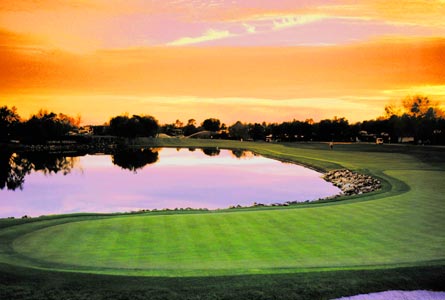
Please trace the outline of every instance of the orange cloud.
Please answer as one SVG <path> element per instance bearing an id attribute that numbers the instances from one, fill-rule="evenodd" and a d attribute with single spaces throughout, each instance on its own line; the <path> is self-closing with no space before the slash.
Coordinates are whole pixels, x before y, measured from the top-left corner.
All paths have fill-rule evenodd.
<path id="1" fill-rule="evenodd" d="M 335 115 L 364 119 L 367 113 L 371 119 L 382 109 L 388 99 L 419 87 L 426 91 L 445 86 L 445 72 L 444 66 L 445 39 L 418 39 L 382 40 L 354 45 L 317 47 L 296 47 L 276 48 L 272 47 L 212 48 L 157 47 L 100 51 L 89 54 L 76 54 L 40 47 L 29 47 L 35 42 L 26 36 L 2 32 L 2 37 L 11 40 L 7 43 L 16 47 L 0 47 L 0 102 L 9 105 L 14 105 L 29 113 L 41 107 L 63 111 L 73 114 L 80 113 L 88 120 L 106 121 L 110 115 L 124 112 L 139 113 L 144 109 L 163 120 L 169 120 L 169 115 L 176 111 L 186 117 L 222 114 L 229 120 L 233 118 L 240 119 L 276 120 L 291 117 L 331 117 Z M 240 115 L 234 115 L 237 108 Z"/>
<path id="2" fill-rule="evenodd" d="M 377 18 L 398 23 L 438 27 L 445 28 L 445 2 L 441 0 L 412 0 L 399 2 L 379 0 L 374 0 L 372 1 L 365 1 L 366 3 L 363 11 L 368 11 L 368 15 L 372 17 L 375 14 Z"/>
<path id="3" fill-rule="evenodd" d="M 0 2 L 0 11 L 9 11 L 13 12 L 18 11 L 25 11 L 48 10 L 69 9 L 90 8 L 97 7 L 97 4 L 102 1 L 69 0 L 62 1 L 58 0 L 22 0 L 18 1 L 10 0 L 4 0 Z M 93 4 L 94 1 L 96 4 Z"/>
<path id="4" fill-rule="evenodd" d="M 148 48 L 101 51 L 85 55 L 76 55 L 65 52 L 44 50 L 25 53 L 8 49 L 2 49 L 0 60 L 3 67 L 0 72 L 2 83 L 0 91 L 50 90 L 75 92 L 86 88 L 93 93 L 110 92 L 143 95 L 167 96 L 186 95 L 224 97 L 232 96 L 236 97 L 287 98 L 308 94 L 312 95 L 323 96 L 338 92 L 388 88 L 427 84 L 439 84 L 444 82 L 445 72 L 443 67 L 444 39 L 428 40 L 383 41 L 345 46 L 268 48 Z"/>
<path id="5" fill-rule="evenodd" d="M 17 33 L 0 28 L 0 48 L 4 49 L 7 48 L 13 48 L 16 50 L 35 47 L 43 45 L 44 41 L 42 39 L 32 35 L 27 34 L 27 35 Z"/>

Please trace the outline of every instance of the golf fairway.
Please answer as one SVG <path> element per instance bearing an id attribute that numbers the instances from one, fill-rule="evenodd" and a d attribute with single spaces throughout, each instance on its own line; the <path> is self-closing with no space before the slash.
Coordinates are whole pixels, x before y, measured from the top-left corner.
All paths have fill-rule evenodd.
<path id="1" fill-rule="evenodd" d="M 0 261 L 36 268 L 110 274 L 156 276 L 199 276 L 284 273 L 317 270 L 329 270 L 379 268 L 436 264 L 445 260 L 445 236 L 443 232 L 445 211 L 444 198 L 445 190 L 443 165 L 438 165 L 399 153 L 372 153 L 337 149 L 331 152 L 320 149 L 309 149 L 270 145 L 245 143 L 246 148 L 275 158 L 307 163 L 326 169 L 335 164 L 372 174 L 385 181 L 384 190 L 379 193 L 354 197 L 337 202 L 304 205 L 275 209 L 244 209 L 229 211 L 185 213 L 152 213 L 131 215 L 76 217 L 47 220 L 5 228 L 0 231 L 0 236 L 9 246 L 0 257 Z"/>

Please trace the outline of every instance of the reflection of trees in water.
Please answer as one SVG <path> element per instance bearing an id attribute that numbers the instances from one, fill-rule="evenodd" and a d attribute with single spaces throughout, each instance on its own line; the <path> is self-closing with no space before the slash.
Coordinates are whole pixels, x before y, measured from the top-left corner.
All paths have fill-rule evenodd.
<path id="1" fill-rule="evenodd" d="M 68 157 L 43 153 L 34 152 L 30 153 L 13 153 L 9 151 L 0 151 L 0 189 L 16 190 L 18 188 L 22 191 L 25 180 L 25 177 L 33 171 L 40 171 L 47 175 L 53 173 L 63 172 L 63 176 L 69 174 L 74 167 L 78 160 L 76 157 Z"/>
<path id="2" fill-rule="evenodd" d="M 6 189 L 10 190 L 23 189 L 25 181 L 25 177 L 33 171 L 39 171 L 46 175 L 55 174 L 62 172 L 63 176 L 69 174 L 76 166 L 79 161 L 79 157 L 68 157 L 57 154 L 52 154 L 45 152 L 35 152 L 15 153 L 7 150 L 5 151 L 0 151 L 0 189 Z M 158 161 L 158 153 L 159 149 L 145 149 L 141 150 L 122 150 L 115 153 L 112 158 L 114 164 L 126 169 L 136 172 L 136 170 L 141 169 L 148 164 L 154 163 Z"/>
<path id="3" fill-rule="evenodd" d="M 255 156 L 258 155 L 253 152 L 239 149 L 235 149 L 231 151 L 232 156 L 233 156 L 239 159 L 250 158 Z"/>
<path id="4" fill-rule="evenodd" d="M 220 150 L 217 148 L 204 148 L 203 147 L 202 152 L 205 154 L 209 156 L 218 156 L 220 154 Z"/>
<path id="5" fill-rule="evenodd" d="M 79 157 L 68 157 L 57 154 L 52 154 L 45 152 L 34 152 L 16 153 L 6 150 L 0 150 L 0 189 L 6 188 L 9 190 L 23 189 L 25 181 L 25 177 L 33 171 L 39 171 L 46 175 L 62 172 L 63 176 L 69 174 L 76 166 L 79 160 Z M 112 162 L 119 167 L 135 172 L 149 164 L 156 163 L 159 159 L 159 149 L 151 148 L 153 149 L 119 150 L 112 156 Z M 238 158 L 245 158 L 256 155 L 249 151 L 237 150 L 232 150 L 232 155 Z M 221 151 L 217 148 L 202 148 L 203 153 L 209 156 L 218 156 Z M 189 148 L 189 151 L 195 151 L 195 148 Z"/>
<path id="6" fill-rule="evenodd" d="M 27 159 L 32 162 L 33 170 L 38 171 L 42 171 L 46 175 L 54 173 L 56 174 L 61 171 L 65 175 L 69 174 L 75 166 L 79 159 L 76 157 L 69 157 L 51 154 L 35 152 L 32 152 L 25 155 Z"/>
<path id="7" fill-rule="evenodd" d="M 247 154 L 246 151 L 238 149 L 235 149 L 231 151 L 233 156 L 237 158 L 241 158 L 246 157 Z"/>
<path id="8" fill-rule="evenodd" d="M 18 188 L 22 190 L 26 175 L 29 174 L 32 169 L 32 164 L 27 160 L 14 153 L 0 151 L 0 189 L 4 189 L 5 187 L 9 190 L 15 190 Z"/>
<path id="9" fill-rule="evenodd" d="M 148 164 L 152 164 L 158 161 L 159 153 L 158 154 L 159 149 L 128 149 L 124 150 L 120 150 L 112 155 L 112 162 L 123 169 L 127 169 L 136 173 L 137 169 L 141 169 Z"/>

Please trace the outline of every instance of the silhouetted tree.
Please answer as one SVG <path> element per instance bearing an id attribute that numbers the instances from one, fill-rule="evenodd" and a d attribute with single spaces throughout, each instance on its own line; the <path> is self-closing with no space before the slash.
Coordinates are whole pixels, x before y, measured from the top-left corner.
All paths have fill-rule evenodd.
<path id="1" fill-rule="evenodd" d="M 249 130 L 248 126 L 244 124 L 240 121 L 237 121 L 236 123 L 229 127 L 229 134 L 231 138 L 239 140 L 244 139 L 242 140 L 247 140 L 249 137 Z"/>
<path id="2" fill-rule="evenodd" d="M 281 132 L 281 128 L 278 123 L 273 123 L 268 125 L 268 129 L 266 130 L 268 134 L 271 134 L 273 139 L 278 141 L 282 138 L 280 137 L 284 134 Z"/>
<path id="3" fill-rule="evenodd" d="M 20 121 L 20 117 L 17 112 L 17 110 L 14 106 L 11 108 L 6 107 L 8 106 L 2 106 L 4 107 L 0 107 L 0 140 L 5 139 L 9 139 L 13 134 L 16 128 Z"/>
<path id="4" fill-rule="evenodd" d="M 196 126 L 196 120 L 194 119 L 189 119 L 187 123 L 188 124 L 183 127 L 183 132 L 185 136 L 188 136 L 193 134 L 197 132 L 198 132 L 198 130 Z"/>
<path id="5" fill-rule="evenodd" d="M 124 115 L 115 117 L 110 120 L 110 133 L 117 136 L 134 138 L 135 137 L 153 137 L 157 135 L 159 128 L 158 121 L 154 117 L 150 116 L 144 116 L 134 115 L 130 118 Z"/>
<path id="6" fill-rule="evenodd" d="M 218 131 L 220 128 L 220 124 L 221 124 L 219 119 L 211 118 L 210 118 L 203 121 L 202 126 L 205 130 L 210 131 Z"/>
<path id="7" fill-rule="evenodd" d="M 416 142 L 429 143 L 440 143 L 441 139 L 438 137 L 444 128 L 441 121 L 445 118 L 445 113 L 440 107 L 438 102 L 431 101 L 428 97 L 417 95 L 411 97 L 407 97 L 403 100 L 401 105 L 392 104 L 385 107 L 385 113 L 388 120 L 388 130 L 393 140 L 397 141 L 398 138 L 409 137 L 414 137 Z"/>
<path id="8" fill-rule="evenodd" d="M 66 115 L 61 113 L 57 114 L 53 112 L 49 112 L 45 110 L 41 110 L 36 114 L 34 115 L 20 126 L 20 135 L 27 137 L 27 140 L 33 142 L 42 142 L 53 139 L 59 139 L 64 136 L 70 131 L 78 127 L 80 120 Z"/>
<path id="9" fill-rule="evenodd" d="M 402 100 L 401 106 L 396 104 L 390 104 L 385 107 L 385 111 L 387 119 L 388 118 L 394 115 L 399 116 L 407 115 L 415 118 L 420 117 L 430 119 L 441 118 L 445 118 L 445 112 L 439 107 L 439 102 L 430 100 L 427 96 L 416 95 L 414 96 L 409 96 Z"/>
<path id="10" fill-rule="evenodd" d="M 264 140 L 265 138 L 265 130 L 264 126 L 258 123 L 254 123 L 256 124 L 250 124 L 249 127 L 249 136 L 254 140 Z"/>
<path id="11" fill-rule="evenodd" d="M 117 116 L 111 119 L 110 120 L 110 130 L 109 128 L 110 134 L 118 136 L 125 136 L 128 126 L 129 121 L 129 117 L 127 116 Z"/>
<path id="12" fill-rule="evenodd" d="M 334 117 L 333 121 L 329 119 L 322 120 L 315 126 L 318 130 L 318 139 L 325 141 L 347 141 L 351 140 L 351 131 L 348 122 L 345 118 L 340 118 Z"/>

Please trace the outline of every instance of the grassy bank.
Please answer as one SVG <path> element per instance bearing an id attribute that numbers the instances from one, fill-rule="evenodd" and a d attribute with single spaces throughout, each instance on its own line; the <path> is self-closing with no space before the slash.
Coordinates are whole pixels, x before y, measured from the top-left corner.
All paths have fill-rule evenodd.
<path id="1" fill-rule="evenodd" d="M 433 290 L 439 290 L 443 288 L 445 268 L 440 266 L 432 267 L 401 268 L 381 270 L 365 270 L 258 275 L 203 277 L 178 277 L 174 278 L 158 277 L 146 277 L 116 276 L 74 273 L 46 272 L 32 269 L 0 264 L 0 299 L 40 299 L 44 300 L 77 299 L 87 300 L 102 299 L 114 299 L 118 300 L 135 299 L 175 299 L 179 300 L 218 299 L 292 299 L 296 300 L 331 299 L 347 295 L 397 289 L 408 290 L 424 289 Z"/>
<path id="2" fill-rule="evenodd" d="M 301 163 L 317 169 L 328 170 L 344 167 L 378 177 L 385 182 L 381 191 L 326 203 L 306 204 L 283 208 L 255 208 L 216 212 L 154 213 L 139 215 L 105 216 L 77 216 L 57 217 L 35 222 L 2 220 L 0 234 L 0 260 L 3 280 L 2 292 L 11 295 L 30 290 L 33 280 L 44 281 L 43 290 L 71 294 L 69 287 L 80 285 L 79 295 L 95 294 L 91 281 L 104 288 L 96 289 L 98 297 L 110 294 L 152 296 L 157 295 L 161 298 L 230 298 L 237 293 L 247 299 L 258 299 L 275 297 L 293 299 L 327 299 L 344 295 L 390 289 L 416 288 L 437 289 L 444 284 L 445 244 L 444 195 L 445 155 L 442 148 L 411 147 L 386 145 L 335 145 L 333 152 L 324 144 L 275 144 L 183 139 L 164 139 L 160 140 L 140 140 L 134 147 L 216 147 L 234 149 L 245 148 L 276 159 Z M 122 281 L 122 287 L 113 288 L 111 282 Z M 112 274 L 121 276 L 95 275 L 86 273 Z M 136 281 L 143 287 L 136 288 Z"/>

